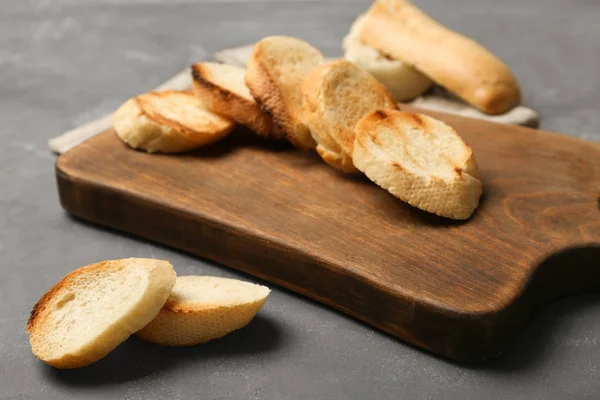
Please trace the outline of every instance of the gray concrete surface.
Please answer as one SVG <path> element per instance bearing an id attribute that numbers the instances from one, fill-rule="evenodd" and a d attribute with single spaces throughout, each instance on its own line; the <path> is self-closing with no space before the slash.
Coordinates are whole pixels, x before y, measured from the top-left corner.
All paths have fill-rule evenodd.
<path id="1" fill-rule="evenodd" d="M 355 16 L 367 7 L 368 1 L 303 1 L 70 0 L 2 1 L 0 5 L 0 264 L 0 399 L 126 398 L 131 399 L 201 398 L 212 399 L 398 399 L 600 399 L 600 294 L 589 294 L 563 300 L 542 311 L 501 359 L 482 365 L 459 365 L 432 356 L 329 309 L 276 288 L 259 317 L 243 331 L 209 344 L 189 349 L 162 349 L 131 339 L 105 359 L 86 369 L 59 372 L 42 364 L 31 354 L 24 328 L 29 311 L 41 294 L 73 268 L 100 260 L 133 256 L 152 256 L 170 260 L 180 274 L 210 274 L 252 279 L 228 269 L 169 249 L 76 221 L 67 216 L 58 205 L 53 172 L 55 157 L 46 150 L 46 139 L 111 110 L 130 96 L 152 87 L 183 67 L 222 48 L 249 43 L 268 34 L 300 35 L 333 56 L 339 52 L 340 41 Z M 600 81 L 597 77 L 600 51 L 600 3 L 596 0 L 511 0 L 415 0 L 443 23 L 474 37 L 492 49 L 512 66 L 523 85 L 526 103 L 542 113 L 542 128 L 600 141 Z"/>

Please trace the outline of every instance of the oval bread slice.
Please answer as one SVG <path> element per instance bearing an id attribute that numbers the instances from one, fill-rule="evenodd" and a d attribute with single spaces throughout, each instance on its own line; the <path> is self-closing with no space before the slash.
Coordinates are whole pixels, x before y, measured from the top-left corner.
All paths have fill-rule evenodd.
<path id="1" fill-rule="evenodd" d="M 433 80 L 483 112 L 489 114 L 502 114 L 520 103 L 521 99 L 520 87 L 512 71 L 497 57 L 488 50 L 473 40 L 448 29 L 431 18 L 407 0 L 376 0 L 369 10 L 361 34 L 362 41 L 367 44 L 395 58 L 403 61 L 413 66 Z"/>
<path id="2" fill-rule="evenodd" d="M 27 324 L 27 328 L 33 353 L 41 360 L 57 368 L 66 369 L 86 366 L 104 357 L 133 333 L 143 327 L 155 318 L 169 296 L 176 279 L 176 274 L 169 262 L 160 260 L 132 258 L 128 259 L 105 261 L 80 268 L 68 274 L 46 293 L 34 306 Z"/>
<path id="3" fill-rule="evenodd" d="M 352 161 L 352 155 L 355 137 L 355 127 L 357 122 L 368 113 L 381 109 L 397 109 L 397 103 L 383 85 L 376 80 L 370 73 L 347 60 L 337 60 L 322 65 L 313 70 L 306 79 L 303 86 L 303 118 L 317 144 L 317 151 L 324 161 L 336 168 L 348 173 L 357 172 Z"/>
<path id="4" fill-rule="evenodd" d="M 150 152 L 176 153 L 192 150 L 214 142 L 226 136 L 234 127 L 234 122 L 228 119 L 208 111 L 194 95 L 188 92 L 167 90 L 159 92 L 149 92 L 130 99 L 113 114 L 112 120 L 114 128 L 119 138 L 132 147 Z"/>
<path id="5" fill-rule="evenodd" d="M 402 61 L 388 57 L 378 50 L 363 43 L 361 36 L 361 32 L 365 22 L 366 15 L 364 14 L 358 17 L 353 24 L 348 34 L 343 40 L 344 58 L 363 68 L 373 75 L 379 82 L 383 84 L 392 95 L 396 101 L 400 102 L 410 100 L 415 98 L 422 94 L 431 87 L 433 82 L 426 76 L 408 64 Z"/>
<path id="6" fill-rule="evenodd" d="M 266 138 L 283 139 L 283 135 L 274 123 L 270 115 L 262 111 L 260 107 L 251 94 L 244 81 L 246 71 L 240 67 L 210 62 L 195 63 L 191 68 L 193 81 L 193 92 L 209 110 L 216 114 L 221 115 L 247 127 L 261 136 Z"/>
<path id="7" fill-rule="evenodd" d="M 391 111 L 377 111 L 366 116 L 357 124 L 353 157 L 355 166 L 374 182 L 395 196 L 417 208 L 445 217 L 459 220 L 468 219 L 477 207 L 482 191 L 482 185 L 472 150 L 451 127 L 436 119 L 420 114 L 389 110 Z"/>
<path id="8" fill-rule="evenodd" d="M 272 36 L 263 39 L 256 43 L 246 69 L 245 81 L 252 95 L 265 111 L 271 114 L 275 122 L 284 133 L 287 139 L 296 147 L 303 150 L 313 150 L 316 146 L 308 128 L 302 121 L 302 99 L 301 88 L 304 80 L 311 71 L 324 61 L 323 55 L 316 49 L 306 42 L 296 38 L 281 36 Z"/>
<path id="9" fill-rule="evenodd" d="M 184 276 L 178 277 L 170 297 L 156 318 L 135 335 L 141 339 L 164 346 L 191 346 L 219 338 L 248 324 L 264 304 L 270 291 L 267 287 L 232 279 L 204 276 Z"/>

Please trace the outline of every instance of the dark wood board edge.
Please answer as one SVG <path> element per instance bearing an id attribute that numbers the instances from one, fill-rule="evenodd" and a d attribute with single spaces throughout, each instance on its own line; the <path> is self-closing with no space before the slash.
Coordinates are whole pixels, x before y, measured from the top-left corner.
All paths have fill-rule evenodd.
<path id="1" fill-rule="evenodd" d="M 504 308 L 493 312 L 476 314 L 460 313 L 425 304 L 408 301 L 399 294 L 377 286 L 361 277 L 340 273 L 340 268 L 335 268 L 314 257 L 278 243 L 264 242 L 258 250 L 256 240 L 247 232 L 158 205 L 105 186 L 79 178 L 63 167 L 60 157 L 56 165 L 56 175 L 61 206 L 70 214 L 88 221 L 182 250 L 240 270 L 328 305 L 408 342 L 437 354 L 454 360 L 471 362 L 487 360 L 498 356 L 512 337 L 540 306 L 560 295 L 600 288 L 600 271 L 585 264 L 566 267 L 561 262 L 543 263 L 519 296 Z M 565 287 L 564 282 L 575 273 L 574 266 L 588 278 L 575 280 Z M 592 247 L 588 256 L 598 259 L 599 248 Z M 303 286 L 294 284 L 294 277 L 302 276 Z M 174 219 L 179 222 L 166 224 L 160 222 Z M 225 247 L 228 251 L 214 251 Z M 113 204 L 119 204 L 118 213 Z"/>

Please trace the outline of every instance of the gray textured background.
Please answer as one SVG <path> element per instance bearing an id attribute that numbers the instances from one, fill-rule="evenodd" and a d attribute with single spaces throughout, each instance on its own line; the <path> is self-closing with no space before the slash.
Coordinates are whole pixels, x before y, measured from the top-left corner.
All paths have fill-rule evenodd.
<path id="1" fill-rule="evenodd" d="M 57 372 L 32 357 L 24 330 L 27 314 L 40 295 L 71 269 L 96 261 L 133 256 L 151 256 L 171 260 L 179 274 L 206 274 L 250 278 L 175 251 L 78 222 L 65 215 L 58 204 L 53 173 L 55 158 L 46 148 L 46 139 L 114 109 L 127 97 L 149 89 L 192 62 L 211 56 L 218 49 L 250 43 L 268 34 L 296 35 L 310 41 L 329 55 L 338 55 L 341 40 L 355 16 L 367 7 L 369 1 L 221 1 L 96 0 L 16 1 L 0 2 L 0 284 L 0 398 L 132 398 L 288 399 L 311 398 L 400 398 L 525 399 L 600 398 L 600 295 L 593 294 L 566 299 L 543 310 L 501 359 L 482 365 L 458 365 L 429 355 L 336 312 L 276 288 L 259 317 L 243 331 L 210 344 L 190 349 L 162 349 L 131 339 L 105 359 L 86 369 Z M 444 23 L 479 40 L 512 65 L 523 87 L 527 104 L 541 112 L 542 128 L 600 141 L 600 81 L 597 77 L 600 49 L 600 2 L 596 0 L 513 0 L 415 0 L 422 7 Z"/>

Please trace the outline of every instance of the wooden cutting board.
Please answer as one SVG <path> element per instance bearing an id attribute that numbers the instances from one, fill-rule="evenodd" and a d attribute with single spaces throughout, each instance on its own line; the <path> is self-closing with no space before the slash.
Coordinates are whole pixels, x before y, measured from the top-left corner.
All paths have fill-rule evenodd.
<path id="1" fill-rule="evenodd" d="M 477 361 L 498 356 L 514 334 L 541 305 L 563 294 L 600 288 L 600 145 L 568 137 L 519 127 L 502 125 L 430 112 L 453 126 L 474 149 L 484 184 L 483 202 L 471 220 L 460 224 L 413 209 L 364 178 L 347 177 L 329 167 L 314 154 L 303 153 L 283 144 L 268 142 L 241 128 L 222 142 L 193 153 L 178 155 L 152 155 L 132 150 L 120 142 L 112 130 L 99 135 L 62 155 L 55 166 L 62 207 L 77 217 L 168 245 L 231 266 L 329 305 L 408 342 L 454 360 Z"/>

